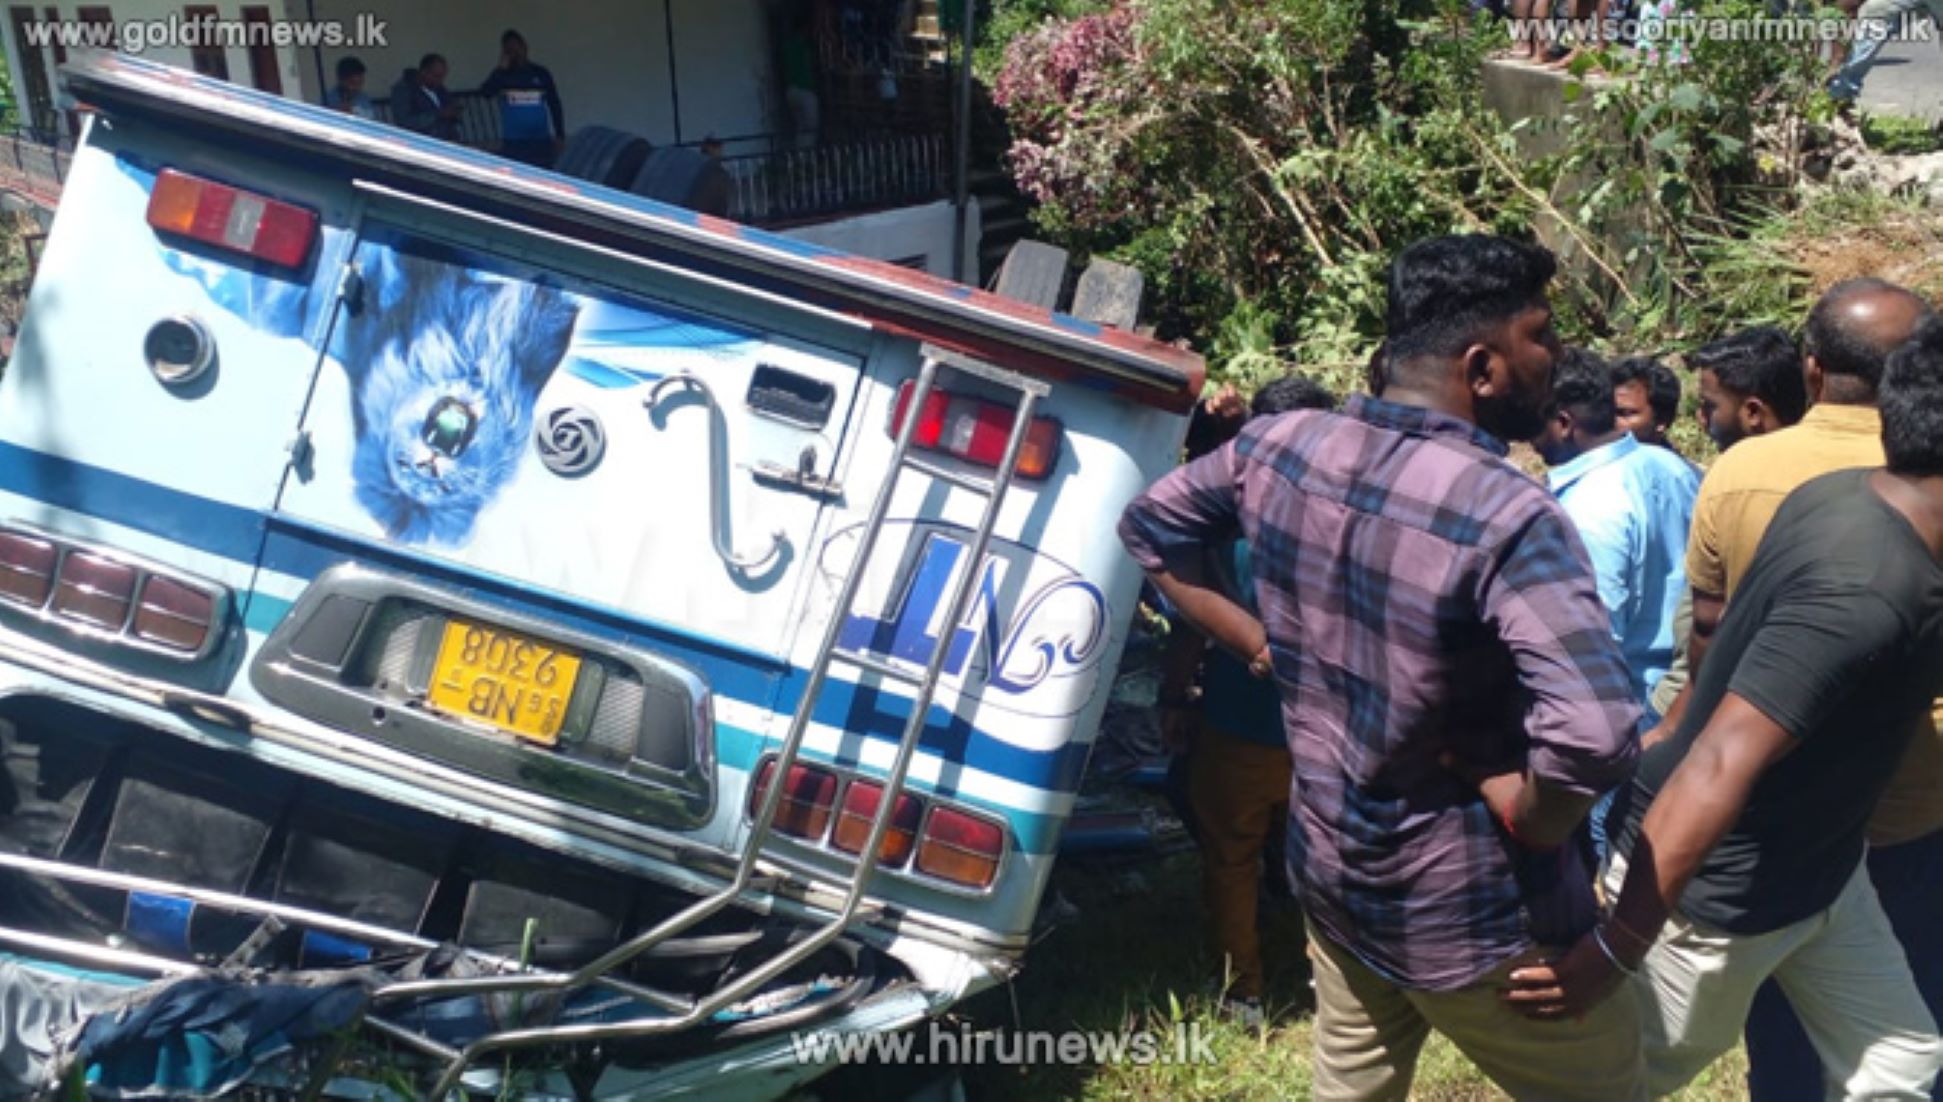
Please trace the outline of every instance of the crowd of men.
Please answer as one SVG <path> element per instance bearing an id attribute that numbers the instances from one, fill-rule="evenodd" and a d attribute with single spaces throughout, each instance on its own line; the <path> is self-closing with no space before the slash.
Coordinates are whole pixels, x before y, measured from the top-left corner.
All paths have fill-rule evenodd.
<path id="1" fill-rule="evenodd" d="M 1170 731 L 1187 740 L 1214 944 L 1232 963 L 1231 1007 L 1259 1017 L 1262 967 L 1253 911 L 1263 849 L 1285 831 L 1287 871 L 1305 912 L 1316 1001 L 1314 1091 L 1319 1099 L 1403 1099 L 1428 1031 L 1439 1030 L 1515 1099 L 1628 1099 L 1676 1092 L 1745 1036 L 1756 1099 L 1933 1099 L 1943 1052 L 1943 750 L 1934 709 L 1943 685 L 1943 321 L 1918 294 L 1875 279 L 1836 285 L 1811 310 L 1800 345 L 1780 328 L 1754 327 L 1693 351 L 1701 422 L 1722 452 L 1703 475 L 1666 440 L 1679 409 L 1679 378 L 1653 360 L 1606 361 L 1558 342 L 1546 293 L 1555 262 L 1543 248 L 1493 236 L 1419 241 L 1397 257 L 1389 274 L 1387 332 L 1364 394 L 1343 403 L 1290 384 L 1266 390 L 1238 432 L 1158 483 L 1126 509 L 1119 535 L 1199 641 L 1171 653 L 1162 702 Z M 1550 467 L 1543 484 L 1507 462 L 1507 442 L 1530 441 Z"/>

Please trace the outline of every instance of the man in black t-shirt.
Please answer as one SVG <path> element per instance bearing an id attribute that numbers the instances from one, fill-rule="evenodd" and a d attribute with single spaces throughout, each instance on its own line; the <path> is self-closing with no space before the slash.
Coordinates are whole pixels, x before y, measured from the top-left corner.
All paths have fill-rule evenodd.
<path id="1" fill-rule="evenodd" d="M 1847 1097 L 1925 1099 L 1943 1061 L 1943 1045 L 1863 868 L 1865 824 L 1918 724 L 1943 683 L 1943 322 L 1933 319 L 1890 359 L 1879 393 L 1887 469 L 1840 471 L 1811 481 L 1790 495 L 1768 529 L 1714 639 L 1680 729 L 1642 756 L 1605 886 L 1617 900 L 1611 915 L 1559 960 L 1512 973 L 1509 1002 L 1535 1018 L 1574 1016 L 1612 992 L 1625 973 L 1636 973 L 1646 1008 L 1644 1035 L 1650 1089 L 1656 1097 L 1677 1090 L 1735 1044 L 1757 987 L 1772 975 L 1787 994 L 1836 1085 Z"/>

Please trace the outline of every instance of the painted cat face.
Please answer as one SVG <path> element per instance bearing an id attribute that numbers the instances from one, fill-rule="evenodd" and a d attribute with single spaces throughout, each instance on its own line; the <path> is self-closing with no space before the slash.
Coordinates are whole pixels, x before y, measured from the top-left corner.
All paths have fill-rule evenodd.
<path id="1" fill-rule="evenodd" d="M 352 383 L 357 442 L 352 471 L 358 500 L 394 541 L 460 544 L 469 538 L 478 515 L 513 477 L 531 439 L 533 402 L 569 347 L 579 308 L 559 289 L 475 273 L 459 266 L 366 246 L 359 253 L 369 292 L 363 310 L 345 322 L 338 352 Z"/>

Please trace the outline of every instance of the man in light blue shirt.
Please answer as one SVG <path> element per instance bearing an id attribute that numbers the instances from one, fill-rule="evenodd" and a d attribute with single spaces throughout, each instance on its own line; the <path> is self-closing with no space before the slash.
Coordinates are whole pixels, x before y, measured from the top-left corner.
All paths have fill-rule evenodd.
<path id="1" fill-rule="evenodd" d="M 1611 368 L 1594 353 L 1574 348 L 1562 359 L 1554 380 L 1553 407 L 1545 430 L 1532 442 L 1550 467 L 1548 483 L 1578 531 L 1593 566 L 1599 594 L 1611 617 L 1612 634 L 1624 657 L 1635 694 L 1646 713 L 1642 731 L 1658 721 L 1650 705 L 1653 689 L 1673 661 L 1675 613 L 1686 590 L 1685 563 L 1687 541 L 1700 480 L 1697 469 L 1668 449 L 1640 444 L 1617 420 Z M 1603 859 L 1607 800 L 1596 806 L 1590 818 L 1596 848 Z"/>
<path id="2" fill-rule="evenodd" d="M 1670 665 L 1674 647 L 1673 616 L 1685 588 L 1684 556 L 1700 477 L 1692 466 L 1666 449 L 1644 446 L 1617 423 L 1610 369 L 1595 354 L 1575 349 L 1568 353 L 1555 378 L 1553 411 L 1544 433 L 1532 442 L 1551 468 L 1548 483 L 1577 528 L 1594 568 L 1599 593 L 1611 616 L 1613 636 L 1622 651 L 1642 706 L 1650 709 L 1651 690 Z"/>

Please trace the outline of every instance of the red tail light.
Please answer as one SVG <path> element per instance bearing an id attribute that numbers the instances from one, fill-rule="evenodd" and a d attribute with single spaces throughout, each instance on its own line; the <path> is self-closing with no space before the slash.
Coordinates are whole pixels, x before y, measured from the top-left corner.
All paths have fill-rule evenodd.
<path id="1" fill-rule="evenodd" d="M 212 595 L 164 577 L 151 576 L 143 587 L 133 623 L 133 634 L 144 641 L 193 654 L 203 648 L 213 627 L 215 616 L 215 602 Z"/>
<path id="2" fill-rule="evenodd" d="M 837 849 L 854 854 L 861 853 L 867 840 L 871 822 L 879 810 L 884 790 L 882 785 L 874 781 L 856 780 L 848 788 L 838 815 L 832 843 Z M 894 806 L 890 822 L 879 848 L 879 864 L 889 868 L 901 867 L 909 858 L 915 845 L 922 807 L 919 799 L 901 792 Z"/>
<path id="3" fill-rule="evenodd" d="M 792 764 L 784 784 L 783 794 L 773 822 L 776 829 L 800 838 L 819 841 L 827 833 L 834 809 L 838 779 L 835 774 L 808 765 Z M 750 813 L 753 818 L 758 813 L 775 771 L 776 759 L 764 761 L 751 794 Z"/>
<path id="4" fill-rule="evenodd" d="M 159 173 L 151 193 L 147 214 L 148 223 L 154 228 L 288 268 L 300 267 L 306 262 L 317 234 L 318 215 L 300 207 L 166 168 Z"/>
<path id="5" fill-rule="evenodd" d="M 65 617 L 105 629 L 119 631 L 127 621 L 139 574 L 133 567 L 85 552 L 72 552 L 63 561 L 53 603 L 55 612 Z"/>
<path id="6" fill-rule="evenodd" d="M 961 885 L 978 888 L 988 887 L 995 881 L 1004 851 L 1004 828 L 997 823 L 940 806 L 935 808 L 926 824 L 917 849 L 916 864 L 918 871 Z"/>
<path id="7" fill-rule="evenodd" d="M 24 526 L 0 528 L 0 613 L 14 618 L 25 616 L 39 623 L 77 630 L 119 646 L 149 651 L 184 660 L 206 658 L 222 631 L 230 602 L 225 588 L 103 547 L 84 544 Z"/>
<path id="8" fill-rule="evenodd" d="M 58 549 L 52 542 L 19 533 L 0 531 L 0 598 L 36 609 L 45 605 L 53 585 L 59 554 Z"/>
<path id="9" fill-rule="evenodd" d="M 933 389 L 927 396 L 912 434 L 912 446 L 948 454 L 964 461 L 994 468 L 1002 462 L 1005 445 L 1014 424 L 1014 410 L 1003 404 Z M 1033 420 L 1021 446 L 1016 476 L 1030 480 L 1046 479 L 1056 465 L 1064 427 L 1056 418 L 1042 417 Z M 888 430 L 894 438 L 904 422 L 916 383 L 907 380 L 900 388 Z"/>

